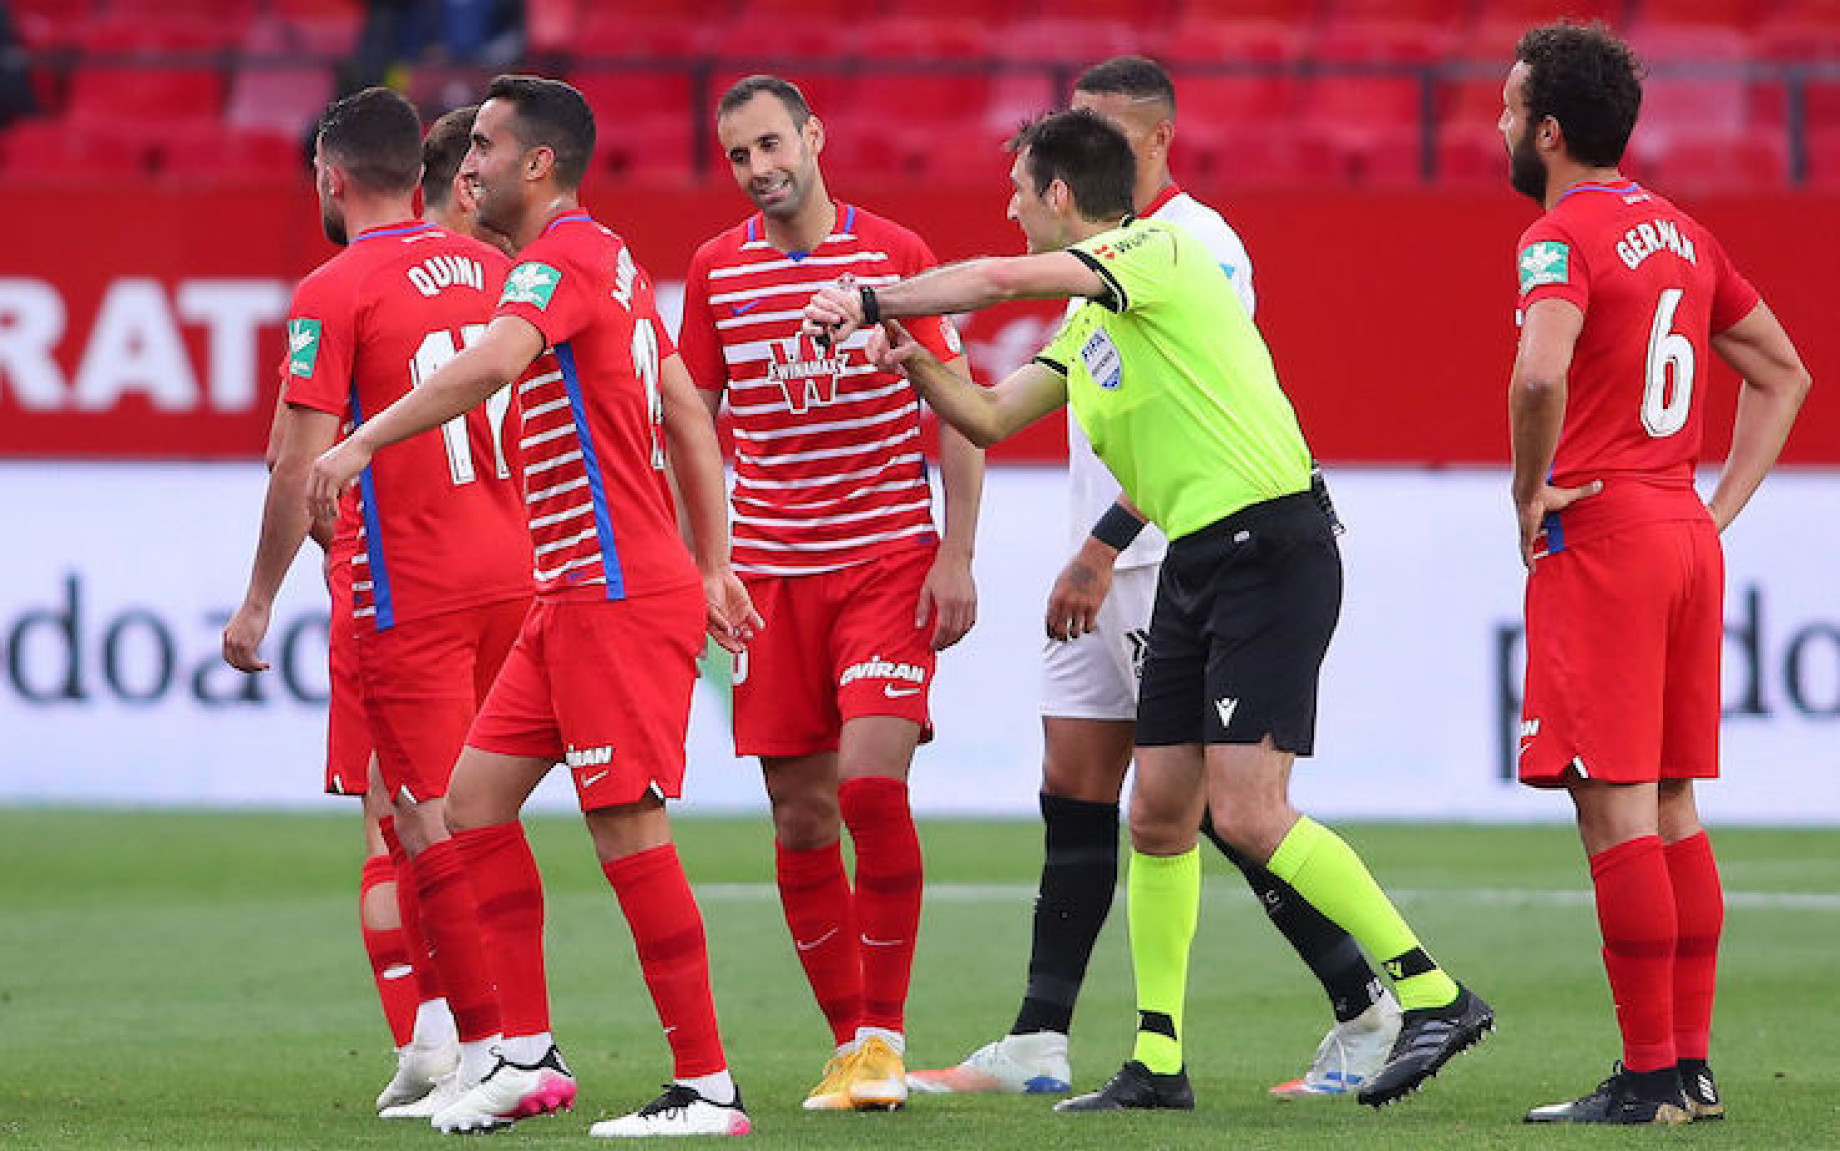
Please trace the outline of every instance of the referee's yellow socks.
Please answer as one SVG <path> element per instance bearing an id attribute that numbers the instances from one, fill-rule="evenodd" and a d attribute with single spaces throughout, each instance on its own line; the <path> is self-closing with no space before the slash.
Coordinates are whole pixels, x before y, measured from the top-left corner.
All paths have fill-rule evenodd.
<path id="1" fill-rule="evenodd" d="M 1140 1022 L 1132 1056 L 1154 1073 L 1171 1074 L 1183 1069 L 1181 1034 L 1190 948 L 1197 924 L 1201 877 L 1199 848 L 1174 856 L 1151 856 L 1133 850 L 1128 881 L 1128 920 Z"/>
<path id="2" fill-rule="evenodd" d="M 1267 870 L 1292 886 L 1308 902 L 1355 938 L 1370 955 L 1381 959 L 1403 1009 L 1443 1006 L 1455 1000 L 1458 986 L 1426 955 L 1415 935 L 1352 848 L 1334 832 L 1305 816 L 1298 819 L 1266 864 Z"/>

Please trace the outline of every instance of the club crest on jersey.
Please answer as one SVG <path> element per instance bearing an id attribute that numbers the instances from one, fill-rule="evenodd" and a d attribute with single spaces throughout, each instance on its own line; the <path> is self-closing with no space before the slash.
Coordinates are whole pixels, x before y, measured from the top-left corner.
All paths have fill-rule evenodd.
<path id="1" fill-rule="evenodd" d="M 559 273 L 552 266 L 539 262 L 528 262 L 519 265 L 511 271 L 506 280 L 499 304 L 525 304 L 545 311 L 560 279 Z"/>
<path id="2" fill-rule="evenodd" d="M 812 337 L 801 334 L 788 339 L 769 341 L 771 361 L 768 367 L 768 378 L 779 385 L 789 408 L 794 414 L 802 414 L 811 406 L 829 404 L 835 400 L 838 376 L 847 360 L 841 349 L 834 348 L 828 351 L 819 347 Z"/>
<path id="3" fill-rule="evenodd" d="M 315 369 L 320 344 L 321 322 L 315 319 L 298 318 L 289 321 L 287 326 L 289 355 L 288 366 L 289 375 L 310 379 Z"/>
<path id="4" fill-rule="evenodd" d="M 1521 252 L 1518 265 L 1521 294 L 1525 293 L 1538 286 L 1567 283 L 1569 276 L 1569 246 L 1563 242 L 1543 241 L 1530 244 Z"/>

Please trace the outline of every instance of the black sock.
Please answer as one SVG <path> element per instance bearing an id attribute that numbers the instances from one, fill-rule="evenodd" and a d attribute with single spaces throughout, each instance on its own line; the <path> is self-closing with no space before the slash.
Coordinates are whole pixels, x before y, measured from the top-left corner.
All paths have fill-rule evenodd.
<path id="1" fill-rule="evenodd" d="M 1353 938 L 1298 894 L 1294 888 L 1230 846 L 1214 829 L 1210 815 L 1204 815 L 1201 831 L 1242 873 L 1268 917 L 1318 978 L 1338 1022 L 1344 1022 L 1361 1014 L 1381 997 L 1383 985 Z"/>
<path id="2" fill-rule="evenodd" d="M 1045 831 L 1045 855 L 1034 915 L 1028 986 L 1011 1034 L 1045 1031 L 1068 1032 L 1091 953 L 1112 904 L 1118 873 L 1119 812 L 1117 804 L 1074 800 L 1045 794 L 1039 796 Z"/>

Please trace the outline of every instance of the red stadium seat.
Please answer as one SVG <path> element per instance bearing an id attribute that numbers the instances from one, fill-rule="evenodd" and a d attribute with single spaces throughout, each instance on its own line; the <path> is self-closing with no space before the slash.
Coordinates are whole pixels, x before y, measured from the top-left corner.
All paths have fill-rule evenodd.
<path id="1" fill-rule="evenodd" d="M 1412 23 L 1451 27 L 1469 15 L 1471 6 L 1468 0 L 1325 0 L 1324 15 L 1330 20 L 1340 22 L 1385 22 Z"/>
<path id="2" fill-rule="evenodd" d="M 725 21 L 686 19 L 680 15 L 654 15 L 630 14 L 601 5 L 590 4 L 583 10 L 573 51 L 576 61 L 691 57 L 712 51 L 728 27 Z"/>
<path id="3" fill-rule="evenodd" d="M 1174 169 L 1181 180 L 1223 187 L 1300 187 L 1320 185 L 1340 178 L 1340 170 L 1330 151 L 1314 146 L 1287 127 L 1258 124 L 1236 126 L 1205 123 L 1200 126 L 1186 125 L 1181 129 Z"/>
<path id="4" fill-rule="evenodd" d="M 1511 66 L 1515 47 L 1521 35 L 1532 27 L 1549 23 L 1563 16 L 1580 20 L 1601 20 L 1615 27 L 1622 27 L 1626 0 L 1482 0 L 1475 18 L 1468 28 L 1461 30 L 1450 52 L 1456 58 L 1501 62 L 1503 74 Z"/>
<path id="5" fill-rule="evenodd" d="M 958 60 L 985 56 L 990 42 L 1003 36 L 1003 16 L 994 13 L 990 22 L 978 23 L 952 16 L 933 19 L 922 16 L 896 15 L 867 22 L 858 29 L 855 44 L 857 54 L 870 64 L 881 60 L 918 61 Z"/>
<path id="6" fill-rule="evenodd" d="M 334 96 L 334 78 L 329 68 L 322 66 L 293 67 L 281 65 L 269 66 L 254 64 L 238 68 L 233 77 L 225 120 L 230 127 L 300 134 L 313 125 Z"/>
<path id="7" fill-rule="evenodd" d="M 1435 149 L 1435 172 L 1438 183 L 1483 186 L 1497 185 L 1504 190 L 1508 190 L 1508 160 L 1505 145 L 1498 132 L 1482 130 L 1473 125 L 1450 123 L 1438 128 Z"/>
<path id="8" fill-rule="evenodd" d="M 1310 26 L 1302 21 L 1214 15 L 1190 10 L 1164 29 L 1152 31 L 1151 54 L 1167 65 L 1211 65 L 1227 62 L 1279 63 L 1300 60 L 1310 48 Z"/>
<path id="9" fill-rule="evenodd" d="M 569 52 L 574 50 L 582 16 L 582 0 L 525 0 L 525 26 L 528 49 L 534 55 Z"/>
<path id="10" fill-rule="evenodd" d="M 1734 30 L 1750 27 L 1769 5 L 1758 0 L 1642 0 L 1639 10 L 1639 18 L 1645 24 L 1709 27 L 1721 27 Z"/>
<path id="11" fill-rule="evenodd" d="M 1711 191 L 1773 191 L 1787 186 L 1789 174 L 1787 139 L 1780 134 L 1742 133 L 1725 137 L 1686 137 L 1673 140 L 1666 149 L 1646 154 L 1648 176 L 1666 195 Z"/>
<path id="12" fill-rule="evenodd" d="M 1322 0 L 1177 0 L 1180 18 L 1198 17 L 1220 21 L 1264 21 L 1287 22 L 1303 25 L 1314 21 L 1319 15 L 1323 6 Z"/>
<path id="13" fill-rule="evenodd" d="M 1805 139 L 1807 169 L 1806 178 L 1809 187 L 1825 191 L 1840 191 L 1840 125 L 1829 123 L 1811 128 L 1806 134 Z"/>
<path id="14" fill-rule="evenodd" d="M 1840 57 L 1840 0 L 1786 0 L 1761 18 L 1754 40 L 1759 53 L 1770 58 L 1798 60 L 1819 60 Z"/>
<path id="15" fill-rule="evenodd" d="M 1260 125 L 1279 126 L 1288 124 L 1295 113 L 1295 83 L 1285 76 L 1256 73 L 1180 73 L 1173 77 L 1176 88 L 1178 141 L 1195 131 L 1219 129 L 1234 130 Z"/>
<path id="16" fill-rule="evenodd" d="M 0 137 L 0 152 L 9 178 L 29 178 L 49 181 L 115 179 L 143 177 L 150 171 L 153 142 L 150 131 L 122 126 L 76 125 L 60 120 L 32 120 L 16 125 Z"/>
<path id="17" fill-rule="evenodd" d="M 1359 183 L 1411 183 L 1422 176 L 1424 87 L 1418 76 L 1395 73 L 1323 73 L 1305 83 L 1301 97 L 1299 131 L 1306 144 L 1327 151 L 1342 179 Z"/>
<path id="18" fill-rule="evenodd" d="M 1005 26 L 1001 36 L 993 38 L 988 50 L 999 59 L 1012 62 L 1059 63 L 1079 68 L 1116 55 L 1141 52 L 1145 46 L 1144 35 L 1135 24 L 1125 21 L 1101 20 L 1069 20 L 1055 16 L 1014 21 Z"/>
<path id="19" fill-rule="evenodd" d="M 154 121 L 214 120 L 223 114 L 225 82 L 223 73 L 215 68 L 200 68 L 118 65 L 92 65 L 81 68 L 73 78 L 67 116 L 73 123 L 124 123 L 148 126 Z"/>
<path id="20" fill-rule="evenodd" d="M 311 179 L 303 133 L 232 129 L 221 125 L 201 125 L 194 128 L 163 133 L 155 146 L 155 158 L 162 180 L 174 183 L 250 183 L 295 184 Z"/>
<path id="21" fill-rule="evenodd" d="M 948 67 L 936 69 L 920 68 L 863 72 L 849 80 L 846 97 L 854 115 L 885 118 L 893 126 L 900 123 L 923 123 L 949 126 L 974 124 L 980 121 L 991 100 L 991 80 L 988 72 L 981 69 L 953 70 Z"/>

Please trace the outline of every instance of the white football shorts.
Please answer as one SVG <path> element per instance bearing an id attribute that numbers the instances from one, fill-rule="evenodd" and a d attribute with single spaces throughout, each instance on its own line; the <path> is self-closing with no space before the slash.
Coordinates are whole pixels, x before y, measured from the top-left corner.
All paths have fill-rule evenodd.
<path id="1" fill-rule="evenodd" d="M 1106 720 L 1134 720 L 1151 616 L 1161 565 L 1149 564 L 1115 571 L 1110 589 L 1098 613 L 1097 630 L 1072 641 L 1044 640 L 1041 709 L 1043 717 Z"/>

